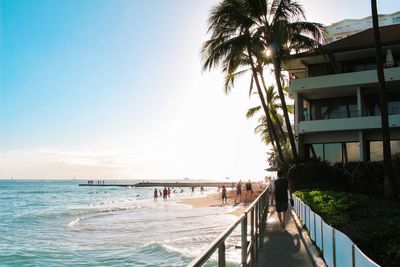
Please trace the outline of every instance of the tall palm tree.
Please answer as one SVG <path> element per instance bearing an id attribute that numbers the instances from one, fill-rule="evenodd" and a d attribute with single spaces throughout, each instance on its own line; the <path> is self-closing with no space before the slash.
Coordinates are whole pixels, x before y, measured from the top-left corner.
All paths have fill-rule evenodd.
<path id="1" fill-rule="evenodd" d="M 279 97 L 275 91 L 275 87 L 272 85 L 268 87 L 264 87 L 266 101 L 269 108 L 269 113 L 273 123 L 275 130 L 278 134 L 279 139 L 281 142 L 283 144 L 287 142 L 287 138 L 286 133 L 282 126 L 284 120 L 283 116 L 279 112 L 279 110 L 282 110 L 282 106 L 280 102 Z M 266 122 L 265 115 L 261 115 L 259 119 L 260 125 L 258 125 L 256 129 L 256 133 L 269 134 Z M 250 108 L 246 114 L 246 118 L 250 118 L 258 114 L 261 109 L 261 106 L 255 106 L 257 107 Z M 288 109 L 289 113 L 294 113 L 291 105 Z M 266 140 L 270 140 L 271 138 L 267 136 Z M 258 93 L 253 93 L 256 94 Z"/>
<path id="2" fill-rule="evenodd" d="M 259 19 L 255 22 L 258 28 L 258 34 L 264 43 L 264 48 L 271 51 L 273 65 L 274 67 L 275 79 L 279 95 L 282 103 L 282 107 L 291 148 L 295 163 L 297 163 L 298 159 L 294 136 L 289 117 L 284 93 L 281 81 L 281 63 L 293 52 L 303 51 L 313 49 L 319 47 L 323 39 L 324 30 L 323 25 L 316 23 L 301 21 L 306 19 L 301 5 L 295 1 L 289 0 L 263 0 L 259 1 L 255 0 L 259 15 Z"/>
<path id="3" fill-rule="evenodd" d="M 272 126 L 273 124 L 269 114 L 269 109 L 266 103 L 259 80 L 257 70 L 254 61 L 254 57 L 262 48 L 259 38 L 254 38 L 253 27 L 255 18 L 249 3 L 254 1 L 238 0 L 224 0 L 212 10 L 209 20 L 209 27 L 208 32 L 211 33 L 211 38 L 204 43 L 202 51 L 205 58 L 203 66 L 203 69 L 208 70 L 222 63 L 224 73 L 230 75 L 236 72 L 242 66 L 249 66 L 252 73 L 252 81 L 254 81 L 266 118 L 269 127 L 275 143 L 281 163 L 285 162 L 277 134 Z"/>
<path id="4" fill-rule="evenodd" d="M 372 17 L 374 34 L 376 55 L 377 67 L 377 73 L 379 85 L 380 104 L 383 147 L 384 174 L 384 195 L 386 199 L 393 199 L 395 194 L 394 193 L 393 179 L 392 175 L 390 139 L 390 134 L 388 122 L 388 105 L 386 89 L 384 72 L 383 70 L 382 53 L 380 37 L 378 18 L 376 0 L 371 0 Z"/>
<path id="5" fill-rule="evenodd" d="M 268 87 L 264 87 L 265 91 L 266 100 L 269 107 L 270 115 L 273 121 L 273 126 L 278 134 L 278 136 L 282 145 L 282 149 L 285 157 L 286 163 L 293 162 L 293 158 L 290 152 L 286 153 L 291 150 L 287 148 L 287 136 L 285 131 L 282 126 L 284 119 L 278 110 L 283 110 L 278 96 L 275 91 L 275 87 L 273 85 Z M 255 133 L 260 135 L 264 143 L 271 144 L 275 149 L 273 137 L 271 139 L 271 134 L 264 115 L 261 115 L 258 120 L 259 124 L 255 129 Z M 246 115 L 247 118 L 250 118 L 258 114 L 261 109 L 260 105 L 249 109 Z M 293 109 L 291 105 L 288 108 L 289 113 L 293 113 Z M 270 153 L 270 156 L 276 154 Z M 281 168 L 286 166 L 278 166 Z"/>

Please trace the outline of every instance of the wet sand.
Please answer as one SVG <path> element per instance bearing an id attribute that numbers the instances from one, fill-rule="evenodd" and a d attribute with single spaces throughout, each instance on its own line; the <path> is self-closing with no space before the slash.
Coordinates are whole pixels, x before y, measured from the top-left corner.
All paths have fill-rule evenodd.
<path id="1" fill-rule="evenodd" d="M 231 214 L 236 216 L 240 216 L 242 212 L 246 209 L 247 206 L 255 200 L 260 193 L 264 190 L 265 186 L 263 183 L 260 187 L 260 183 L 252 183 L 253 193 L 246 201 L 245 199 L 246 195 L 246 191 L 242 189 L 242 199 L 241 203 L 234 205 L 236 196 L 236 190 L 228 189 L 227 191 L 228 197 L 226 206 L 233 206 L 237 208 L 233 211 L 226 214 Z M 218 207 L 216 206 L 222 207 L 221 197 L 221 193 L 216 192 L 208 195 L 205 197 L 184 199 L 179 201 L 178 203 L 183 204 L 190 205 L 194 208 L 209 207 Z"/>

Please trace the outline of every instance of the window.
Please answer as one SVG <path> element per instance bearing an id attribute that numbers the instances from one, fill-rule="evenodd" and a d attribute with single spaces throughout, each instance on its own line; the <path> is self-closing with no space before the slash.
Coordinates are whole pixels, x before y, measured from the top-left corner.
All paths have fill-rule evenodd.
<path id="1" fill-rule="evenodd" d="M 341 98 L 320 100 L 312 101 L 311 106 L 312 119 L 316 120 L 335 119 L 347 118 L 358 117 L 357 101 L 356 97 L 349 97 L 345 98 Z"/>
<path id="2" fill-rule="evenodd" d="M 346 157 L 347 155 L 347 160 L 348 162 L 353 161 L 359 161 L 360 159 L 360 146 L 359 142 L 354 142 L 350 143 L 345 143 L 345 151 L 343 152 L 343 156 Z M 346 161 L 345 159 L 344 161 Z"/>
<path id="3" fill-rule="evenodd" d="M 383 142 L 381 141 L 370 141 L 369 144 L 369 160 L 372 161 L 382 161 L 383 159 Z M 390 143 L 391 149 L 391 153 L 392 157 L 399 157 L 400 159 L 400 140 L 391 140 Z"/>
<path id="4" fill-rule="evenodd" d="M 333 143 L 329 144 L 324 144 L 324 156 L 325 160 L 331 163 L 342 162 L 342 152 L 341 143 Z"/>
<path id="5" fill-rule="evenodd" d="M 328 161 L 330 163 L 343 163 L 351 161 L 360 161 L 360 147 L 359 142 L 350 142 L 348 143 L 337 143 L 315 144 L 310 144 L 306 146 L 306 155 L 310 158 L 317 158 Z M 400 151 L 400 141 L 399 143 L 399 153 Z"/>
<path id="6" fill-rule="evenodd" d="M 324 160 L 323 144 L 312 144 L 308 146 L 309 154 L 309 158 L 319 159 Z"/>
<path id="7" fill-rule="evenodd" d="M 400 140 L 392 140 L 390 141 L 391 147 L 391 151 L 392 157 L 396 157 L 400 159 Z"/>
<path id="8" fill-rule="evenodd" d="M 367 116 L 380 116 L 380 112 L 379 95 L 367 95 L 366 97 L 365 95 L 366 110 L 364 111 L 364 115 Z M 398 92 L 394 93 L 392 93 L 388 94 L 388 114 L 391 115 L 396 114 L 400 114 L 400 96 Z"/>

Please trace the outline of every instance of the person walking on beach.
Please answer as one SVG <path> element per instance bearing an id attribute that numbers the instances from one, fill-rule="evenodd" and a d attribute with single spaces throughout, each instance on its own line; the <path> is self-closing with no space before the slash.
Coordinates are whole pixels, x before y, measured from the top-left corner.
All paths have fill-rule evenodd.
<path id="1" fill-rule="evenodd" d="M 238 203 L 242 202 L 241 201 L 241 180 L 239 180 L 239 181 L 236 185 L 236 193 L 235 204 Z M 239 197 L 239 202 L 237 202 L 237 200 Z"/>
<path id="2" fill-rule="evenodd" d="M 251 197 L 253 192 L 252 188 L 252 184 L 250 180 L 250 178 L 246 184 L 246 201 L 249 201 Z"/>
<path id="3" fill-rule="evenodd" d="M 275 200 L 275 208 L 280 224 L 283 229 L 285 228 L 285 220 L 286 212 L 288 208 L 288 190 L 290 195 L 290 199 L 291 203 L 293 201 L 292 196 L 292 191 L 290 186 L 288 182 L 283 176 L 283 173 L 280 169 L 277 173 L 278 179 L 274 181 L 273 197 Z"/>
<path id="4" fill-rule="evenodd" d="M 163 194 L 163 200 L 167 200 L 167 196 L 168 192 L 166 187 L 164 187 Z"/>
<path id="5" fill-rule="evenodd" d="M 221 198 L 222 204 L 221 202 L 222 206 L 223 206 L 227 204 L 227 191 L 225 186 L 223 184 L 221 194 Z"/>
<path id="6" fill-rule="evenodd" d="M 158 198 L 158 190 L 156 189 L 154 189 L 154 202 L 157 202 Z"/>

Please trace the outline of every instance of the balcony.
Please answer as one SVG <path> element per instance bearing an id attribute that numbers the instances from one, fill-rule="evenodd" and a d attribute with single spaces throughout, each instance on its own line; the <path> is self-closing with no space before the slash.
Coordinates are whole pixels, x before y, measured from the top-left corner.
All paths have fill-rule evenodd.
<path id="1" fill-rule="evenodd" d="M 311 120 L 312 118 L 306 114 L 304 117 L 305 121 L 300 121 L 298 125 L 298 133 L 301 134 L 318 132 L 337 131 L 353 130 L 370 129 L 377 129 L 381 128 L 381 119 L 380 115 L 375 115 L 369 109 L 364 111 L 358 111 L 349 113 L 345 112 L 340 112 L 332 114 L 329 118 L 322 119 L 318 120 Z M 389 110 L 389 127 L 393 128 L 396 127 L 400 127 L 400 108 L 393 108 Z"/>
<path id="2" fill-rule="evenodd" d="M 366 87 L 376 85 L 378 82 L 376 70 L 367 70 L 369 71 L 364 71 L 345 73 L 303 78 L 306 73 L 303 75 L 298 74 L 296 79 L 291 80 L 289 91 L 291 93 L 301 93 L 308 97 L 313 98 L 314 93 L 318 95 L 318 98 L 330 97 L 349 94 L 348 90 L 354 90 L 358 87 Z M 388 82 L 396 81 L 400 83 L 400 66 L 395 68 L 389 68 L 384 70 L 385 74 L 385 80 Z"/>
<path id="3" fill-rule="evenodd" d="M 305 112 L 304 111 L 304 115 L 300 118 L 300 121 L 307 121 L 324 120 L 339 119 L 352 118 L 363 117 L 380 116 L 380 111 L 376 109 L 362 109 L 364 110 L 360 110 L 338 111 L 331 111 L 327 112 L 323 115 L 320 115 L 317 119 L 315 115 Z M 389 107 L 388 110 L 388 115 L 400 115 L 400 107 L 396 106 L 397 107 Z"/>

